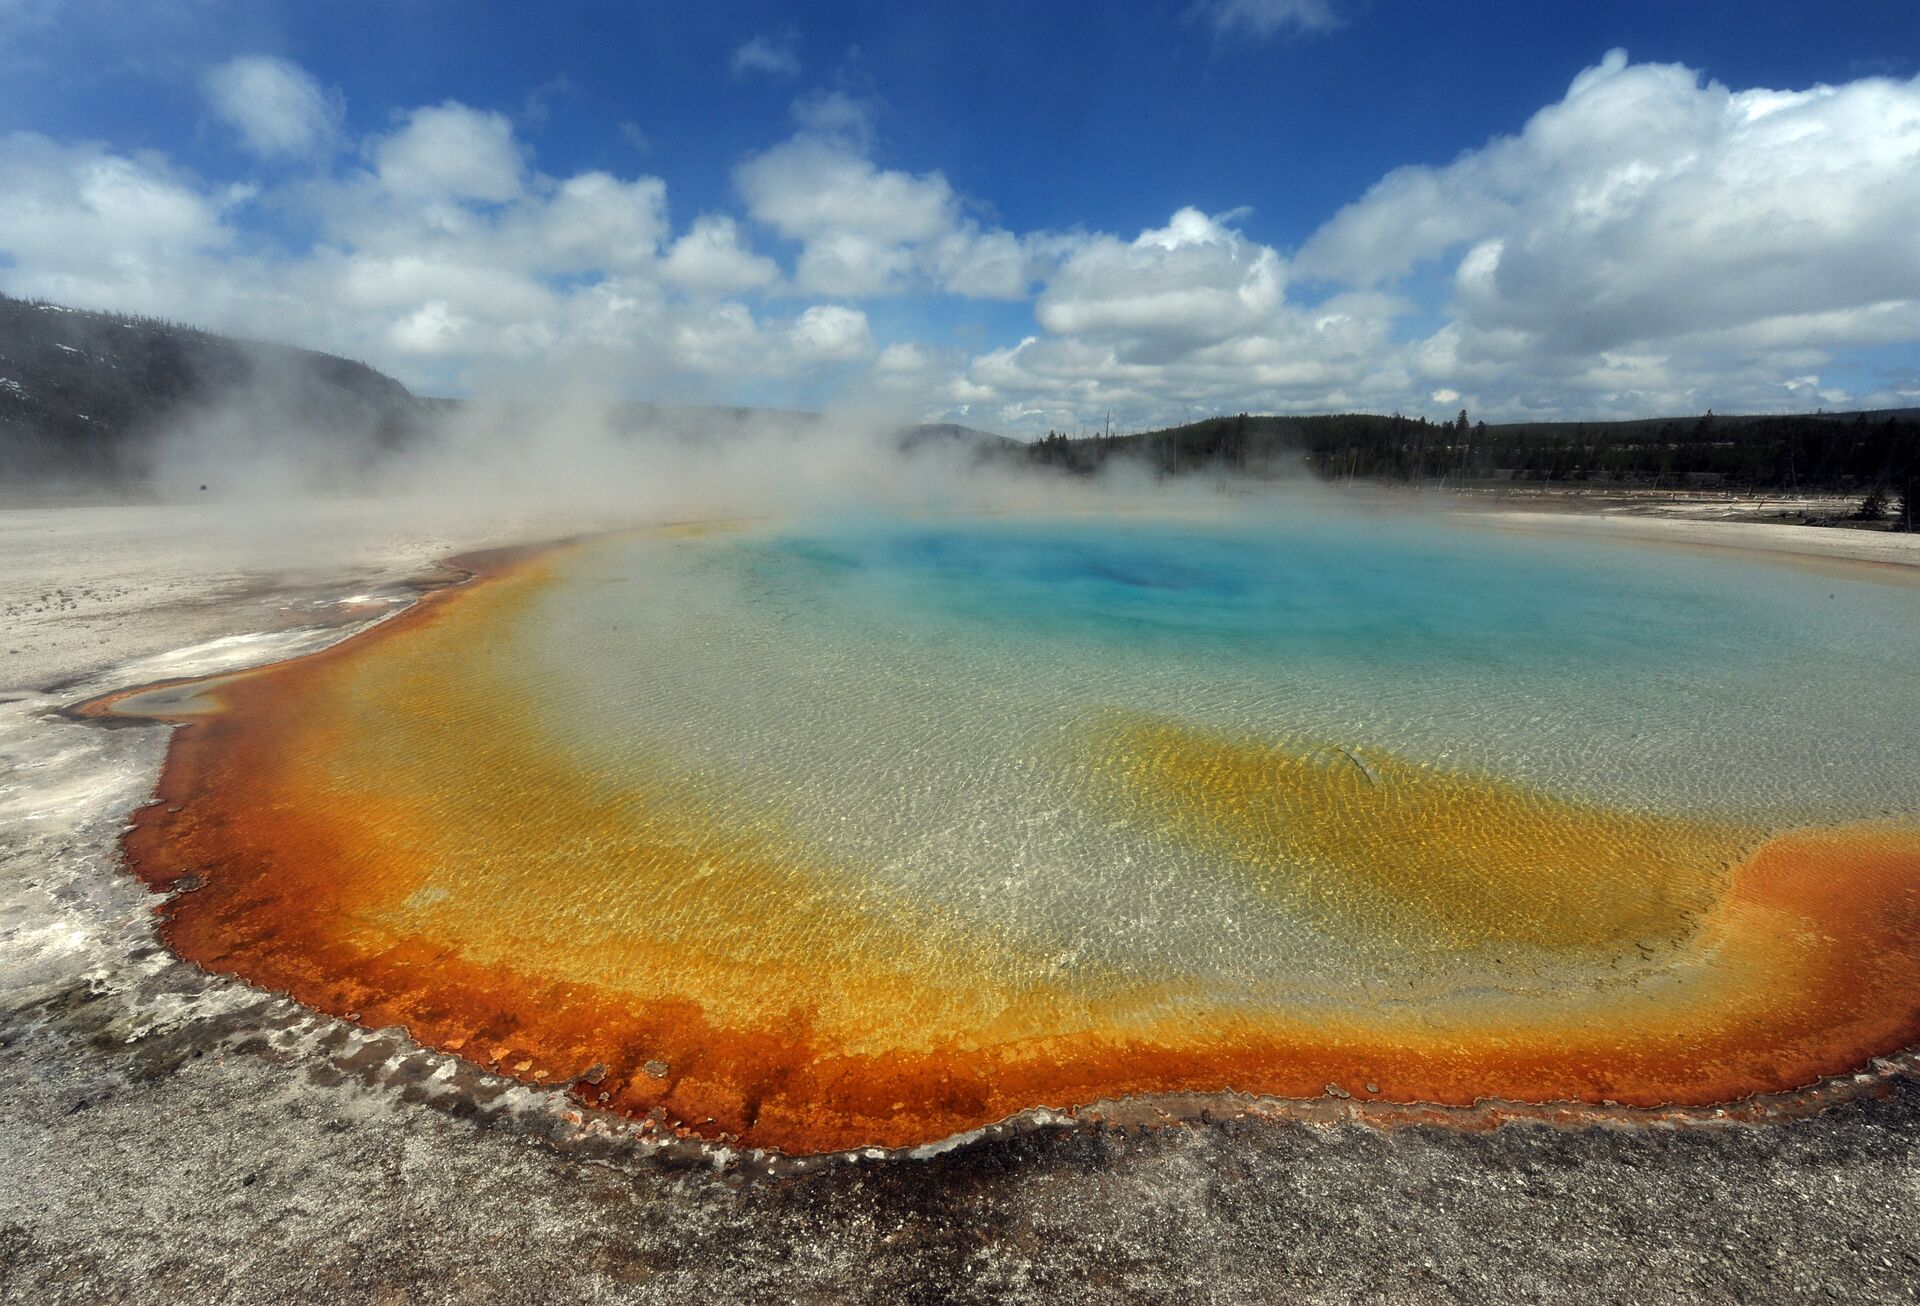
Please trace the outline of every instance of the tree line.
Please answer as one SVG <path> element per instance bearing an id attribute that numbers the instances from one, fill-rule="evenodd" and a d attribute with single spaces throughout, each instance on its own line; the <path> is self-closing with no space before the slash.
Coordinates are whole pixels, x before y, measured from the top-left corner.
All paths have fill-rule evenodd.
<path id="1" fill-rule="evenodd" d="M 1920 409 L 1880 413 L 1671 419 L 1607 422 L 1490 424 L 1471 421 L 1464 410 L 1452 421 L 1367 414 L 1294 417 L 1239 414 L 1134 435 L 1073 437 L 1054 432 L 1026 447 L 1033 463 L 1089 473 L 1116 456 L 1132 457 L 1167 475 L 1210 469 L 1268 475 L 1304 470 L 1324 479 L 1473 484 L 1524 481 L 1637 485 L 1655 488 L 1734 488 L 1842 492 L 1878 490 L 1897 499 L 1920 474 Z"/>

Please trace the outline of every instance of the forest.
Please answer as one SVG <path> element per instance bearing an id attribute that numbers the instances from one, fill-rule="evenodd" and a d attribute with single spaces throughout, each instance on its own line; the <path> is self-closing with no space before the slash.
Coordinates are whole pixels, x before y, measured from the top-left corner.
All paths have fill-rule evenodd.
<path id="1" fill-rule="evenodd" d="M 1305 471 L 1327 480 L 1372 480 L 1459 485 L 1534 481 L 1700 489 L 1727 488 L 1903 494 L 1920 471 L 1920 408 L 1872 412 L 1786 416 L 1714 416 L 1626 421 L 1492 424 L 1471 421 L 1463 410 L 1454 421 L 1365 414 L 1296 417 L 1256 415 L 1220 416 L 1176 427 L 1124 435 L 1071 437 L 1055 432 L 1027 447 L 1027 456 L 1036 463 L 1089 473 L 1116 455 L 1140 459 L 1164 474 L 1210 469 L 1270 476 Z"/>

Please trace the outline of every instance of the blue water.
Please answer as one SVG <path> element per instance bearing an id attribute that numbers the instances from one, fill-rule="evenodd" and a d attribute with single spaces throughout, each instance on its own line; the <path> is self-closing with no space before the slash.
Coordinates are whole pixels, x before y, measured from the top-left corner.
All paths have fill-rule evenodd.
<path id="1" fill-rule="evenodd" d="M 904 620 L 940 625 L 952 634 L 1123 645 L 1166 644 L 1249 660 L 1389 665 L 1403 672 L 1470 666 L 1519 674 L 1657 675 L 1689 667 L 1723 680 L 1844 651 L 1888 670 L 1913 670 L 1920 606 L 1913 592 L 1756 563 L 1539 538 L 1520 540 L 1424 522 L 1403 526 L 1305 513 L 1286 520 L 1226 526 L 1127 521 L 875 523 L 772 539 L 754 555 L 760 580 L 795 572 L 809 602 L 834 607 L 836 619 L 896 626 Z"/>
<path id="2" fill-rule="evenodd" d="M 1501 532 L 1449 520 L 1295 511 L 1203 520 L 1163 517 L 838 520 L 680 539 L 632 538 L 591 549 L 541 601 L 531 638 L 549 651 L 541 694 L 567 696 L 555 719 L 591 753 L 677 758 L 717 787 L 770 794 L 854 828 L 876 804 L 929 804 L 954 775 L 1057 773 L 1061 739 L 1101 711 L 1140 711 L 1247 738 L 1310 737 L 1509 778 L 1565 795 L 1681 812 L 1722 811 L 1778 822 L 1907 813 L 1920 802 L 1920 590 L 1860 571 L 1818 570 L 1730 555 Z M 848 778 L 865 772 L 890 777 L 870 793 Z"/>
<path id="3" fill-rule="evenodd" d="M 1386 751 L 1414 762 L 1505 778 L 1544 793 L 1683 815 L 1728 814 L 1761 828 L 1920 814 L 1920 590 L 1867 577 L 1705 553 L 1508 534 L 1449 522 L 1316 513 L 1206 520 L 1161 517 L 861 520 L 608 540 L 570 556 L 503 638 L 535 718 L 585 769 L 710 811 L 718 828 L 769 831 L 924 903 L 1027 932 L 1040 954 L 1133 967 L 1148 953 L 1231 984 L 1257 983 L 1279 956 L 1337 977 L 1350 960 L 1281 908 L 1209 869 L 1202 854 L 1113 821 L 1092 801 L 1099 723 L 1128 712 L 1249 739 Z"/>

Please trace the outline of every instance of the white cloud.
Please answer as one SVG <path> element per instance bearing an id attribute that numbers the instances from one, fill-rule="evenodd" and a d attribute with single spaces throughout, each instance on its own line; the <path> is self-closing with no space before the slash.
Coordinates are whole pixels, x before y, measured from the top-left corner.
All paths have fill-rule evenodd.
<path id="1" fill-rule="evenodd" d="M 735 78 L 755 73 L 781 77 L 797 77 L 801 71 L 797 32 L 789 30 L 778 34 L 759 33 L 734 50 L 730 59 L 730 67 Z"/>
<path id="2" fill-rule="evenodd" d="M 1641 342 L 1736 334 L 1766 322 L 1765 335 L 1783 344 L 1797 332 L 1834 344 L 1847 338 L 1850 318 L 1862 339 L 1879 337 L 1920 300 L 1920 243 L 1913 239 L 1913 215 L 1920 212 L 1920 83 L 1874 79 L 1798 92 L 1732 91 L 1679 65 L 1633 65 L 1617 50 L 1574 80 L 1564 100 L 1537 113 L 1517 137 L 1498 139 L 1444 167 L 1398 169 L 1321 228 L 1299 253 L 1301 271 L 1365 284 L 1398 277 L 1419 261 L 1455 253 L 1454 314 L 1465 333 L 1506 332 L 1500 346 L 1585 353 Z"/>
<path id="3" fill-rule="evenodd" d="M 739 302 L 725 301 L 692 313 L 675 316 L 667 335 L 671 358 L 682 373 L 715 376 L 765 375 L 774 368 L 769 357 L 769 346 L 749 308 Z"/>
<path id="4" fill-rule="evenodd" d="M 736 171 L 736 183 L 752 217 L 802 246 L 795 264 L 794 285 L 801 293 L 858 298 L 937 288 L 963 297 L 1024 298 L 1052 244 L 1043 236 L 1023 238 L 1003 230 L 986 228 L 963 212 L 963 203 L 941 172 L 916 173 L 879 167 L 872 159 L 873 119 L 871 106 L 836 92 L 803 98 L 793 106 L 799 129 L 792 138 L 746 160 Z"/>
<path id="5" fill-rule="evenodd" d="M 640 327 L 638 308 L 662 297 L 656 279 L 661 242 L 669 236 L 666 184 L 656 177 L 623 179 L 599 170 L 558 179 L 527 171 L 524 151 L 505 119 L 451 103 L 408 114 L 401 132 L 373 144 L 374 171 L 310 184 L 302 193 L 320 221 L 324 242 L 296 271 L 307 292 L 376 340 L 375 358 L 524 359 L 554 348 L 606 347 L 619 332 Z"/>
<path id="6" fill-rule="evenodd" d="M 1563 99 L 1448 165 L 1397 169 L 1325 223 L 1292 258 L 1256 236 L 1250 215 L 1185 208 L 1135 236 L 1080 228 L 1064 234 L 1003 230 L 936 169 L 886 165 L 871 104 L 834 92 L 796 102 L 793 131 L 736 169 L 740 205 L 673 227 L 663 179 L 598 170 L 550 177 L 504 115 L 453 102 L 415 108 L 341 158 L 337 103 L 266 94 L 229 64 L 208 77 L 207 95 L 252 151 L 280 159 L 267 189 L 247 175 L 208 181 L 156 154 L 18 133 L 0 139 L 0 287 L 66 302 L 152 312 L 362 356 L 429 390 L 459 389 L 464 378 L 581 359 L 627 383 L 769 398 L 783 385 L 822 386 L 997 426 L 1070 428 L 1111 408 L 1124 424 L 1162 422 L 1214 411 L 1376 409 L 1475 415 L 1604 415 L 1909 398 L 1911 370 L 1862 379 L 1858 350 L 1920 342 L 1920 81 L 1865 80 L 1798 91 L 1730 90 L 1681 67 L 1632 64 L 1616 53 L 1574 79 Z M 1032 335 L 1017 343 L 975 334 L 1006 315 L 929 302 L 940 296 L 1032 302 Z M 924 297 L 885 314 L 881 335 L 853 300 L 888 294 Z M 919 311 L 941 334 L 899 329 Z M 306 75 L 274 65 L 281 91 Z"/>
<path id="7" fill-rule="evenodd" d="M 861 310 L 839 305 L 816 305 L 805 310 L 789 328 L 788 338 L 795 355 L 806 362 L 848 362 L 860 360 L 873 352 L 873 342 L 868 318 Z"/>
<path id="8" fill-rule="evenodd" d="M 1238 233 L 1193 208 L 1179 210 L 1165 228 L 1144 231 L 1130 244 L 1105 235 L 1092 238 L 1069 257 L 1039 297 L 1036 314 L 1042 326 L 1058 334 L 1122 340 L 1126 355 L 1164 354 L 1264 329 L 1282 302 L 1285 274 L 1277 252 L 1244 240 Z"/>
<path id="9" fill-rule="evenodd" d="M 29 132 L 0 136 L 0 263 L 12 262 L 6 278 L 17 293 L 41 294 L 56 300 L 186 316 L 197 301 L 193 286 L 207 262 L 232 243 L 233 233 L 225 222 L 226 209 L 250 192 L 242 190 L 216 191 L 150 154 L 124 155 L 97 144 L 65 145 Z"/>
<path id="10" fill-rule="evenodd" d="M 827 230 L 808 240 L 797 259 L 794 280 L 800 292 L 861 298 L 902 292 L 908 288 L 908 278 L 914 268 L 914 252 L 910 247 L 857 231 Z"/>
<path id="11" fill-rule="evenodd" d="M 1369 285 L 1407 274 L 1417 263 L 1469 241 L 1512 215 L 1512 204 L 1487 188 L 1466 183 L 1467 167 L 1456 165 L 1457 170 L 1441 170 L 1419 166 L 1399 168 L 1374 185 L 1362 201 L 1347 206 L 1316 231 L 1297 256 L 1296 267 L 1301 274 Z M 1483 154 L 1491 168 L 1506 151 L 1498 142 Z"/>
<path id="12" fill-rule="evenodd" d="M 507 238 L 524 240 L 537 255 L 540 266 L 547 271 L 579 272 L 626 269 L 650 263 L 668 229 L 665 182 L 648 176 L 624 182 L 607 173 L 595 171 L 576 175 L 558 184 L 547 197 L 514 216 L 507 224 Z"/>
<path id="13" fill-rule="evenodd" d="M 695 293 L 732 294 L 769 287 L 780 277 L 777 263 L 745 247 L 737 222 L 723 215 L 707 215 L 696 219 L 689 231 L 672 244 L 662 265 L 662 274 L 670 283 Z"/>
<path id="14" fill-rule="evenodd" d="M 850 150 L 866 151 L 873 143 L 878 106 L 874 101 L 857 97 L 840 90 L 811 92 L 796 99 L 790 107 L 792 117 L 802 132 L 812 136 L 832 140 Z"/>
<path id="15" fill-rule="evenodd" d="M 1026 298 L 1039 271 L 1058 247 L 1057 241 L 1043 235 L 1024 239 L 1004 230 L 980 230 L 969 222 L 934 241 L 928 249 L 929 262 L 940 286 L 950 293 L 972 298 L 1015 300 Z"/>
<path id="16" fill-rule="evenodd" d="M 1038 296 L 1036 316 L 1043 333 L 977 357 L 948 392 L 954 412 L 987 410 L 1003 425 L 1033 429 L 1074 426 L 1111 409 L 1127 424 L 1172 422 L 1223 410 L 1291 410 L 1363 407 L 1404 395 L 1409 379 L 1390 340 L 1391 325 L 1408 305 L 1378 292 L 1343 293 L 1311 306 L 1287 301 L 1285 261 L 1276 250 L 1246 238 L 1233 224 L 1239 215 L 1211 216 L 1189 207 L 1129 241 L 1102 234 L 1078 238 Z"/>
<path id="17" fill-rule="evenodd" d="M 363 357 L 432 392 L 461 387 L 463 375 L 591 358 L 626 381 L 677 384 L 694 377 L 732 386 L 838 368 L 872 352 L 871 330 L 857 310 L 822 308 L 768 334 L 745 305 L 713 297 L 772 283 L 778 266 L 748 249 L 737 226 L 726 216 L 705 217 L 670 245 L 665 182 L 592 171 L 556 180 L 528 170 L 511 128 L 495 116 L 445 104 L 408 115 L 400 137 L 373 143 L 374 170 L 291 184 L 276 195 L 277 205 L 300 205 L 320 231 L 308 252 L 244 257 L 234 217 L 253 189 L 211 186 L 160 159 L 18 134 L 0 140 L 0 287 L 63 302 L 179 316 L 219 330 L 276 338 Z M 481 144 L 459 156 L 424 146 L 449 141 Z"/>
<path id="18" fill-rule="evenodd" d="M 416 109 L 407 115 L 402 129 L 374 143 L 373 156 L 380 183 L 395 193 L 418 198 L 504 202 L 521 194 L 524 162 L 508 119 L 501 113 L 476 110 L 451 100 L 440 105 Z"/>
<path id="19" fill-rule="evenodd" d="M 363 248 L 332 254 L 322 253 L 315 261 L 315 268 L 338 280 L 338 295 L 352 304 L 374 309 L 408 307 L 433 303 L 457 305 L 469 315 L 509 322 L 537 316 L 550 307 L 550 293 L 538 278 L 518 269 L 463 256 L 465 251 L 423 247 L 391 249 Z"/>
<path id="20" fill-rule="evenodd" d="M 927 240 L 951 228 L 957 217 L 956 198 L 944 177 L 937 172 L 917 176 L 901 171 L 881 169 L 842 140 L 805 132 L 743 163 L 736 179 L 753 217 L 772 226 L 784 236 L 803 240 L 831 234 L 854 234 L 891 244 Z"/>
<path id="21" fill-rule="evenodd" d="M 389 334 L 396 347 L 408 353 L 423 354 L 448 354 L 459 348 L 471 323 L 453 313 L 446 300 L 432 300 L 393 324 Z"/>
<path id="22" fill-rule="evenodd" d="M 1339 25 L 1339 21 L 1328 0 L 1200 0 L 1194 12 L 1210 23 L 1220 37 L 1239 37 L 1265 40 L 1285 32 L 1325 31 Z"/>
<path id="23" fill-rule="evenodd" d="M 337 94 L 331 94 L 295 63 L 268 56 L 241 56 L 215 67 L 204 77 L 203 88 L 215 113 L 239 134 L 243 146 L 258 156 L 309 156 L 335 146 L 344 109 Z"/>
<path id="24" fill-rule="evenodd" d="M 880 352 L 875 361 L 875 373 L 886 376 L 904 376 L 920 379 L 928 378 L 939 364 L 932 351 L 918 342 L 900 342 L 888 346 Z"/>
<path id="25" fill-rule="evenodd" d="M 1110 408 L 1127 423 L 1170 422 L 1221 411 L 1319 411 L 1396 405 L 1405 401 L 1409 380 L 1387 336 L 1394 316 L 1406 306 L 1382 295 L 1339 296 L 1309 310 L 1279 303 L 1259 320 L 1245 319 L 1241 331 L 1214 337 L 1167 335 L 1155 321 L 1138 331 L 1116 327 L 1098 334 L 1044 333 L 974 358 L 963 379 L 965 402 L 1023 413 L 1020 423 L 1027 427 L 1068 426 Z"/>

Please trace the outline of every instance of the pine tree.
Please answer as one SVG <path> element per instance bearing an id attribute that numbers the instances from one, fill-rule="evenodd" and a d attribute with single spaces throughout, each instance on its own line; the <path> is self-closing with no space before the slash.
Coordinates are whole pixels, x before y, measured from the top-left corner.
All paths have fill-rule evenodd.
<path id="1" fill-rule="evenodd" d="M 1853 515 L 1855 519 L 1863 521 L 1879 521 L 1885 519 L 1887 506 L 1885 495 L 1876 487 L 1866 495 Z"/>

